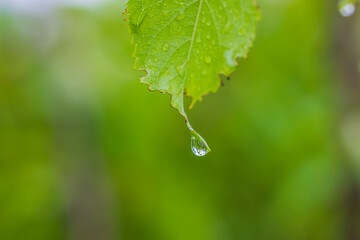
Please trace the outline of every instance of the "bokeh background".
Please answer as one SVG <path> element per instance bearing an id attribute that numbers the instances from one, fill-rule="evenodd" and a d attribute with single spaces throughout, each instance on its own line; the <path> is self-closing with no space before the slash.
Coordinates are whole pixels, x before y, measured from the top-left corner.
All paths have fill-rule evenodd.
<path id="1" fill-rule="evenodd" d="M 247 60 L 240 59 L 238 68 L 217 94 L 208 95 L 188 113 L 193 125 L 208 142 L 213 151 L 203 158 L 196 157 L 190 150 L 190 137 L 183 120 L 170 105 L 169 95 L 149 92 L 146 86 L 138 83 L 142 73 L 133 70 L 131 39 L 123 15 L 125 2 L 121 0 L 62 0 L 0 0 L 0 239 L 9 240 L 118 240 L 341 240 L 360 240 L 360 81 L 359 72 L 360 46 L 360 11 L 348 18 L 340 17 L 336 0 L 257 0 L 262 9 L 262 19 L 258 26 L 256 40 Z"/>

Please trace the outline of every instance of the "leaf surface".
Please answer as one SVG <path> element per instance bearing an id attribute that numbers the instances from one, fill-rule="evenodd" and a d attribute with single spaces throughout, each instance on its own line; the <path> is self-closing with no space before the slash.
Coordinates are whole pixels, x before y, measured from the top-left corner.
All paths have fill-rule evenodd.
<path id="1" fill-rule="evenodd" d="M 248 49 L 252 44 L 255 34 L 255 26 L 260 17 L 260 12 L 253 0 L 185 0 L 181 1 L 171 0 L 129 0 L 127 4 L 127 17 L 135 46 L 134 58 L 136 58 L 135 69 L 147 71 L 147 75 L 141 78 L 141 82 L 149 85 L 149 89 L 168 93 L 172 95 L 171 105 L 178 110 L 187 119 L 184 109 L 183 96 L 185 95 L 192 97 L 191 107 L 197 101 L 210 92 L 216 92 L 220 85 L 219 74 L 230 75 L 235 69 L 237 57 L 246 57 Z"/>

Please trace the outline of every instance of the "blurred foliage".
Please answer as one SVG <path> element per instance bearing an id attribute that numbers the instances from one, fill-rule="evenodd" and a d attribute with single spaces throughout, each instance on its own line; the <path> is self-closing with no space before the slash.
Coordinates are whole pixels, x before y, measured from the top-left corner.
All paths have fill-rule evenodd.
<path id="1" fill-rule="evenodd" d="M 169 96 L 150 92 L 138 81 L 140 74 L 134 71 L 129 34 L 121 15 L 123 5 L 116 4 L 100 7 L 94 11 L 68 8 L 40 17 L 0 13 L 0 239 L 87 239 L 222 240 L 249 239 L 336 240 L 345 239 L 346 225 L 345 201 L 347 188 L 346 164 L 338 145 L 337 130 L 340 102 L 337 90 L 338 73 L 334 53 L 333 24 L 338 18 L 335 1 L 332 7 L 326 0 L 258 1 L 262 8 L 263 19 L 259 24 L 256 40 L 248 60 L 239 60 L 240 65 L 230 81 L 224 80 L 225 86 L 216 94 L 209 95 L 188 114 L 192 123 L 206 138 L 213 151 L 204 158 L 195 157 L 190 150 L 190 139 L 183 121 L 174 109 L 168 110 Z"/>

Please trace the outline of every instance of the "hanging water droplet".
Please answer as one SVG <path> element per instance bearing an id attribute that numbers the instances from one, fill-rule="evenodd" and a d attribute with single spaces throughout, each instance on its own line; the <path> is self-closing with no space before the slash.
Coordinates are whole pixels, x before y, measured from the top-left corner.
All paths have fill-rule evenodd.
<path id="1" fill-rule="evenodd" d="M 346 4 L 339 8 L 339 10 L 340 14 L 344 17 L 349 17 L 354 14 L 355 10 L 355 5 L 353 3 L 349 3 L 347 4 Z"/>
<path id="2" fill-rule="evenodd" d="M 193 153 L 197 156 L 204 156 L 210 151 L 211 151 L 206 142 L 197 132 L 193 131 L 191 131 L 191 149 Z"/>
<path id="3" fill-rule="evenodd" d="M 168 44 L 164 44 L 162 48 L 163 51 L 167 51 L 169 47 L 169 45 Z"/>
<path id="4" fill-rule="evenodd" d="M 204 59 L 205 63 L 208 63 L 208 65 L 211 61 L 212 60 L 210 56 L 208 55 L 206 55 Z"/>
<path id="5" fill-rule="evenodd" d="M 187 126 L 190 132 L 191 136 L 191 149 L 193 153 L 197 156 L 203 156 L 210 152 L 211 150 L 206 142 L 192 127 L 183 108 L 181 109 L 181 113 L 185 118 L 186 122 L 186 126 Z"/>

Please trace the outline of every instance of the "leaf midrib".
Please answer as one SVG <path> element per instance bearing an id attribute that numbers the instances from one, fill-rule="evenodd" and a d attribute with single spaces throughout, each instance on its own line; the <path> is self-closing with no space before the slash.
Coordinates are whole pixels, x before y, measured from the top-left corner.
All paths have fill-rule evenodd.
<path id="1" fill-rule="evenodd" d="M 199 18 L 200 16 L 201 9 L 203 1 L 204 0 L 199 0 L 199 5 L 197 15 L 195 21 L 194 28 L 192 34 L 190 45 L 186 61 L 185 60 L 186 67 L 184 76 L 183 87 L 183 92 L 185 89 L 185 84 L 187 76 L 188 64 L 191 54 L 191 53 L 193 46 L 194 41 L 197 27 Z"/>

